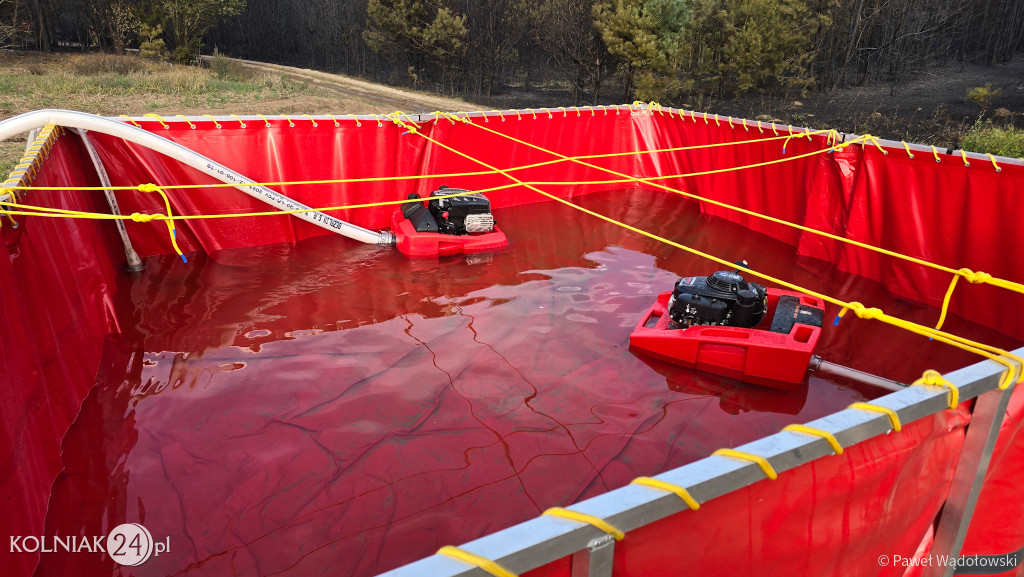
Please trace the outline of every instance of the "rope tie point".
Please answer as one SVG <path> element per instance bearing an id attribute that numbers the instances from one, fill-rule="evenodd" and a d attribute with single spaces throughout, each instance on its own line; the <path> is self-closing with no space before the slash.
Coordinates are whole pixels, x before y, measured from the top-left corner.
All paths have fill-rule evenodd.
<path id="1" fill-rule="evenodd" d="M 936 163 L 940 163 L 941 159 L 935 146 L 933 145 L 931 146 L 934 158 L 936 162 Z"/>
<path id="2" fill-rule="evenodd" d="M 994 168 L 997 173 L 1001 172 L 1001 168 L 997 163 L 995 157 L 990 153 L 986 153 L 989 158 Z"/>
<path id="3" fill-rule="evenodd" d="M 119 118 L 123 118 L 136 127 L 141 128 L 141 125 L 139 124 L 135 121 L 129 116 L 125 115 L 120 115 Z"/>
<path id="4" fill-rule="evenodd" d="M 914 155 L 909 147 L 909 146 L 905 141 L 901 141 L 907 153 L 909 158 L 912 159 L 914 158 Z"/>
<path id="5" fill-rule="evenodd" d="M 637 477 L 630 484 L 644 486 L 668 492 L 674 493 L 682 499 L 691 510 L 698 510 L 701 506 L 692 496 L 687 489 L 681 486 L 649 477 Z"/>
<path id="6" fill-rule="evenodd" d="M 965 151 L 961 149 L 960 152 L 963 162 L 965 167 L 969 167 L 970 163 L 966 156 L 966 155 Z"/>
<path id="7" fill-rule="evenodd" d="M 210 119 L 214 124 L 216 128 L 216 129 L 220 130 L 222 127 L 220 123 L 211 115 L 206 114 L 208 115 L 202 115 L 205 117 Z"/>
<path id="8" fill-rule="evenodd" d="M 311 114 L 307 114 L 302 115 L 306 117 L 311 121 L 311 123 L 314 128 L 318 127 L 318 124 Z"/>
<path id="9" fill-rule="evenodd" d="M 191 122 L 186 116 L 179 114 L 175 116 L 182 119 L 189 124 L 190 128 L 190 129 L 194 130 L 196 129 L 196 125 Z"/>
<path id="10" fill-rule="evenodd" d="M 822 438 L 827 441 L 836 455 L 841 455 L 843 452 L 843 448 L 834 435 L 831 433 L 822 429 L 800 424 L 792 424 L 783 428 L 783 431 L 802 433 Z"/>
<path id="11" fill-rule="evenodd" d="M 139 191 L 145 193 L 158 193 L 164 202 L 167 211 L 165 219 L 163 215 L 139 215 L 142 217 L 152 217 L 147 220 L 139 222 L 146 222 L 159 218 L 165 221 L 168 229 L 171 244 L 176 253 L 182 258 L 183 262 L 188 263 L 187 259 L 177 244 L 176 235 L 176 230 L 169 198 L 163 190 L 158 186 L 152 183 L 148 183 L 137 186 Z M 132 219 L 134 222 L 136 213 L 133 213 Z"/>
<path id="12" fill-rule="evenodd" d="M 156 119 L 165 130 L 170 128 L 168 124 L 166 124 L 163 118 L 156 114 L 150 113 L 143 116 L 150 117 Z"/>
<path id="13" fill-rule="evenodd" d="M 622 540 L 625 536 L 624 532 L 615 527 L 603 519 L 595 516 L 559 507 L 554 507 L 548 509 L 541 514 L 544 516 L 549 516 L 567 519 L 581 523 L 591 525 L 612 536 L 617 540 Z"/>
<path id="14" fill-rule="evenodd" d="M 878 405 L 862 402 L 857 402 L 850 405 L 848 408 L 853 409 L 884 414 L 889 418 L 893 432 L 897 432 L 901 431 L 902 427 L 898 414 L 892 409 Z"/>
<path id="15" fill-rule="evenodd" d="M 271 127 L 271 123 L 269 121 L 265 116 L 261 114 L 257 114 L 264 122 L 266 128 L 270 128 Z"/>
<path id="16" fill-rule="evenodd" d="M 516 574 L 506 569 L 490 559 L 474 554 L 462 549 L 452 546 L 445 546 L 437 551 L 437 554 L 448 557 L 479 568 L 494 577 L 519 577 Z"/>
<path id="17" fill-rule="evenodd" d="M 331 114 L 326 114 L 331 120 L 336 128 L 340 127 L 340 124 L 338 120 Z"/>
<path id="18" fill-rule="evenodd" d="M 294 122 L 291 119 L 287 114 L 282 114 L 283 118 L 287 121 L 288 121 L 289 125 L 290 128 L 294 128 L 295 126 Z"/>
<path id="19" fill-rule="evenodd" d="M 231 116 L 237 120 L 238 120 L 240 127 L 241 128 L 246 128 L 246 123 L 236 114 L 231 114 Z"/>
<path id="20" fill-rule="evenodd" d="M 937 371 L 929 369 L 924 372 L 922 377 L 912 383 L 912 386 L 925 386 L 942 387 L 949 390 L 949 408 L 954 409 L 959 405 L 959 391 L 958 387 L 943 377 L 943 375 Z"/>
<path id="21" fill-rule="evenodd" d="M 719 456 L 732 458 L 756 463 L 770 480 L 776 480 L 778 476 L 777 473 L 768 461 L 762 456 L 746 452 L 733 449 L 724 448 L 715 451 L 711 456 Z"/>
<path id="22" fill-rule="evenodd" d="M 566 118 L 567 116 L 567 112 L 565 108 L 560 106 L 559 109 L 563 112 L 563 116 L 561 117 Z M 549 117 L 550 119 L 550 115 L 549 113 Z"/>

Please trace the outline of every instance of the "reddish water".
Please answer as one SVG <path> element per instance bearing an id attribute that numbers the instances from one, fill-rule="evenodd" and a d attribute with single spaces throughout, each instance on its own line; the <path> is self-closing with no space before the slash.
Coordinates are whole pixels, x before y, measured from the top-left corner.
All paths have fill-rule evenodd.
<path id="1" fill-rule="evenodd" d="M 548 204 L 502 210 L 496 215 L 511 239 L 511 249 L 497 255 L 413 262 L 393 252 L 331 238 L 181 260 L 172 257 L 150 259 L 144 275 L 124 278 L 122 322 L 130 331 L 109 339 L 95 387 L 62 445 L 66 471 L 55 481 L 45 535 L 103 535 L 120 522 L 141 522 L 158 541 L 170 537 L 171 551 L 136 568 L 116 568 L 105 555 L 43 555 L 38 575 L 372 575 L 535 516 L 546 507 L 569 504 L 621 486 L 640 475 L 651 475 L 778 431 L 788 423 L 809 421 L 879 393 L 818 374 L 792 394 L 764 389 L 638 357 L 628 350 L 628 335 L 639 315 L 680 275 L 711 273 L 715 266 L 566 209 Z M 855 299 L 922 322 L 934 322 L 937 312 L 897 301 L 872 282 L 838 272 L 825 263 L 796 257 L 790 247 L 723 221 L 705 218 L 680 200 L 643 192 L 619 192 L 586 197 L 581 203 L 671 238 L 844 298 Z M 837 329 L 828 324 L 819 352 L 827 359 L 907 381 L 926 368 L 950 369 L 978 360 L 950 348 L 868 322 L 848 318 Z M 999 344 L 999 336 L 953 318 L 950 329 Z"/>

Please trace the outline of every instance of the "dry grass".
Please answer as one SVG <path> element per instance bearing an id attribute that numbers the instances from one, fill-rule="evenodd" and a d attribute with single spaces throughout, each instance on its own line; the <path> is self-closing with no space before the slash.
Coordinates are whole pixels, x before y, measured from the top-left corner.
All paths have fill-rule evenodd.
<path id="1" fill-rule="evenodd" d="M 0 53 L 0 119 L 29 111 L 48 108 L 69 109 L 110 116 L 154 113 L 167 116 L 214 114 L 298 114 L 347 113 L 360 114 L 392 112 L 394 103 L 385 98 L 377 98 L 372 94 L 347 94 L 289 74 L 236 67 L 228 71 L 152 62 L 136 56 L 100 54 L 58 55 Z M 23 152 L 24 139 L 13 142 L 0 142 L 0 179 L 6 176 Z"/>

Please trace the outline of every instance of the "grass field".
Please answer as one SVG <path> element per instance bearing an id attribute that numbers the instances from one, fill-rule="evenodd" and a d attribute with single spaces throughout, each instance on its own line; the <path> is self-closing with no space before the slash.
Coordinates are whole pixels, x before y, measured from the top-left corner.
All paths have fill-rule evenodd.
<path id="1" fill-rule="evenodd" d="M 393 112 L 399 103 L 423 112 L 448 104 L 447 110 L 465 109 L 467 103 L 381 86 L 377 89 L 348 89 L 346 82 L 355 82 L 338 76 L 335 81 L 319 72 L 305 75 L 300 70 L 255 69 L 221 58 L 208 68 L 152 62 L 136 56 L 103 54 L 0 54 L 0 119 L 29 111 L 48 108 L 69 109 L 110 116 L 154 113 L 166 116 L 214 114 L 364 114 Z M 25 150 L 24 138 L 0 143 L 0 179 L 6 176 Z"/>

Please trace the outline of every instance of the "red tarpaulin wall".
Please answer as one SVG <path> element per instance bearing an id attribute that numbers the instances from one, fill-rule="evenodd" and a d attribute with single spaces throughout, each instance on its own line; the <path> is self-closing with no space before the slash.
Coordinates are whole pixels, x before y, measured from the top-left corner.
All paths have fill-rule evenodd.
<path id="1" fill-rule="evenodd" d="M 840 458 L 830 458 L 707 504 L 698 515 L 679 515 L 633 533 L 616 556 L 622 574 L 658 574 L 686 562 L 780 574 L 878 574 L 877 551 L 912 555 L 941 505 L 962 439 L 965 414 L 951 411 L 908 427 L 903 433 L 863 443 Z M 1024 213 L 1024 167 L 975 162 L 968 168 L 959 157 L 943 155 L 939 164 L 929 155 L 857 146 L 755 168 L 657 181 L 676 188 L 953 267 L 967 267 L 1021 283 L 1024 275 L 1013 256 L 1024 251 L 1024 232 L 1002 216 Z M 5 297 L 0 348 L 8 394 L 3 405 L 3 498 L 10 508 L 2 524 L 9 535 L 40 534 L 51 481 L 60 469 L 59 442 L 96 377 L 101 338 L 118 331 L 116 305 L 108 288 L 124 257 L 109 222 L 34 218 L 16 230 L 2 229 L 10 258 L 0 265 L 0 289 Z M 340 125 L 271 119 L 270 124 L 194 121 L 195 129 L 183 122 L 141 122 L 143 128 L 185 145 L 260 182 L 333 179 L 480 171 L 485 167 L 392 124 L 343 120 Z M 575 156 L 773 138 L 772 131 L 668 114 L 583 112 L 494 117 L 481 126 L 560 154 Z M 702 202 L 702 209 L 796 245 L 802 253 L 836 263 L 841 269 L 882 281 L 891 292 L 932 305 L 940 303 L 951 276 Z M 1003 553 L 1024 545 L 1024 524 L 1014 483 L 1024 458 L 1024 438 L 1010 419 L 1003 431 L 964 553 Z M 791 158 L 829 148 L 824 135 L 682 151 L 593 159 L 586 162 L 638 177 L 702 172 Z M 329 232 L 288 216 L 178 222 L 178 243 L 186 253 L 300 240 Z M 403 198 L 412 191 L 424 194 L 442 184 L 475 189 L 507 184 L 509 178 L 498 174 L 454 178 L 361 183 L 274 186 L 276 190 L 314 207 Z M 214 183 L 213 179 L 141 147 L 99 134 L 91 135 L 114 185 Z M 476 127 L 443 120 L 423 122 L 420 132 L 501 169 L 549 161 L 559 157 Z M 958 287 L 950 311 L 1020 339 L 1020 316 L 1005 312 L 1024 309 L 1023 296 L 966 281 Z M 61 136 L 32 184 L 96 186 L 94 171 L 76 135 Z M 265 211 L 268 207 L 231 188 L 168 190 L 175 214 Z M 621 178 L 600 170 L 562 161 L 512 173 L 522 180 L 570 182 Z M 26 203 L 105 212 L 99 192 L 31 192 Z M 127 223 L 135 247 L 143 256 L 172 252 L 164 223 Z M 159 195 L 118 191 L 122 212 L 163 212 Z M 336 216 L 370 228 L 387 227 L 392 207 L 348 211 Z M 628 183 L 587 184 L 543 184 L 539 188 L 563 196 L 631 187 Z M 519 187 L 488 194 L 497 208 L 546 199 Z M 21 554 L 7 564 L 15 575 L 28 574 L 36 560 Z M 1024 407 L 1017 394 L 1009 416 L 1024 419 Z M 782 538 L 796 533 L 814 536 L 810 540 Z M 566 569 L 565 562 L 537 574 Z M 813 477 L 814 495 L 803 494 Z"/>

